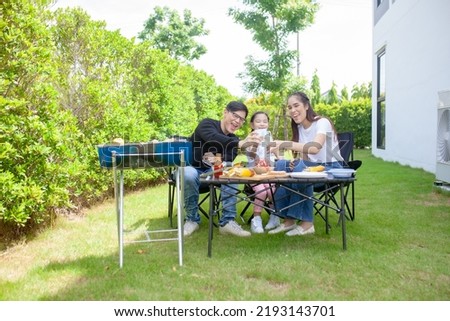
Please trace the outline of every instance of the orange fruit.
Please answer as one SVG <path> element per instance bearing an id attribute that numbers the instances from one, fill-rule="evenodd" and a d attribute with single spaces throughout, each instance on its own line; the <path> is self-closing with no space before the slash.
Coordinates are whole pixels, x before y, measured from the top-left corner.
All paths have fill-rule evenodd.
<path id="1" fill-rule="evenodd" d="M 321 172 L 325 170 L 325 167 L 321 165 L 317 165 L 319 166 L 314 166 L 306 168 L 305 171 L 314 172 Z"/>
<path id="2" fill-rule="evenodd" d="M 239 172 L 239 176 L 242 177 L 250 177 L 254 175 L 254 172 L 251 170 L 247 168 L 241 168 Z"/>

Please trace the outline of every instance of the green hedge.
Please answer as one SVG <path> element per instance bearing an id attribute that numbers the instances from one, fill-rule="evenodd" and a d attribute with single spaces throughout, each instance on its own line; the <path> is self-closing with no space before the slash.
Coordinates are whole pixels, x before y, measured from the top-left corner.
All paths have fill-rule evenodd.
<path id="1" fill-rule="evenodd" d="M 321 103 L 315 106 L 315 111 L 319 114 L 329 117 L 334 123 L 337 132 L 350 131 L 354 133 L 355 141 L 355 148 L 365 148 L 371 146 L 371 101 L 368 97 L 363 99 L 359 99 L 348 101 L 344 101 L 338 104 L 328 105 Z"/>
<path id="2" fill-rule="evenodd" d="M 371 146 L 371 100 L 368 98 L 361 98 L 349 101 L 345 101 L 332 105 L 321 103 L 313 106 L 315 111 L 320 115 L 328 117 L 332 120 L 338 132 L 349 131 L 354 132 L 355 142 L 355 148 L 366 148 Z M 270 120 L 272 127 L 279 112 L 279 107 L 273 104 L 271 101 L 260 98 L 261 99 L 251 99 L 246 102 L 251 114 L 256 111 L 261 110 L 267 112 L 270 116 Z M 240 131 L 241 135 L 244 135 L 250 131 L 250 127 L 247 121 L 246 124 Z M 281 123 L 275 137 L 282 139 L 283 135 L 283 128 Z M 289 133 L 287 137 L 291 137 L 290 120 L 289 116 L 286 115 Z"/>
<path id="3" fill-rule="evenodd" d="M 82 9 L 60 9 L 51 14 L 41 3 L 31 0 L 4 0 L 2 4 L 2 31 L 0 35 L 0 93 L 0 228 L 0 239 L 28 235 L 37 228 L 46 226 L 60 213 L 75 211 L 112 195 L 112 171 L 100 168 L 96 146 L 120 137 L 127 142 L 143 142 L 153 139 L 162 139 L 175 134 L 186 135 L 192 132 L 199 119 L 206 116 L 217 117 L 232 97 L 226 89 L 217 85 L 212 77 L 189 66 L 180 64 L 165 53 L 151 49 L 147 43 L 136 44 L 118 33 L 106 30 L 104 22 L 93 21 Z M 125 182 L 128 189 L 151 185 L 161 181 L 164 175 L 161 170 L 128 170 Z"/>
<path id="4" fill-rule="evenodd" d="M 57 90 L 51 85 L 55 80 L 55 68 L 52 62 L 52 44 L 48 32 L 43 26 L 34 6 L 26 1 L 9 1 L 2 2 L 2 19 L 7 26 L 0 35 L 1 60 L 0 85 L 1 92 L 0 105 L 0 214 L 2 226 L 0 231 L 9 229 L 20 234 L 20 231 L 51 221 L 56 209 L 70 206 L 70 187 L 73 183 L 69 174 L 68 166 L 77 166 L 74 150 L 68 147 L 76 148 L 76 135 L 78 134 L 73 117 L 66 111 L 58 107 Z"/>

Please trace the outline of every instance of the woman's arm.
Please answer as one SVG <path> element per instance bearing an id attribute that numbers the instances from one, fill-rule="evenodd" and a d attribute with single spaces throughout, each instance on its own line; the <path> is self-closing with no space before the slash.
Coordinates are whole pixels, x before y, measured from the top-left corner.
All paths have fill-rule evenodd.
<path id="1" fill-rule="evenodd" d="M 277 145 L 270 150 L 277 155 L 283 155 L 285 150 L 291 150 L 294 152 L 300 153 L 301 155 L 316 154 L 321 150 L 325 142 L 326 135 L 322 133 L 319 133 L 315 136 L 313 141 L 304 143 L 289 141 L 276 140 L 273 142 Z"/>

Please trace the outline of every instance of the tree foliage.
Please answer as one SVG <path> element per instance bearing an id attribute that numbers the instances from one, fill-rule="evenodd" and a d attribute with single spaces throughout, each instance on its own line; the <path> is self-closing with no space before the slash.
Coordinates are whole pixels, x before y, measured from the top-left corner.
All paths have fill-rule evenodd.
<path id="1" fill-rule="evenodd" d="M 51 221 L 57 208 L 69 206 L 70 188 L 72 183 L 68 174 L 70 167 L 77 165 L 76 152 L 69 147 L 76 147 L 79 133 L 72 116 L 58 105 L 57 92 L 52 85 L 56 80 L 56 71 L 53 53 L 54 47 L 41 15 L 34 3 L 23 0 L 4 0 L 2 4 L 1 18 L 0 47 L 1 66 L 0 75 L 0 151 L 0 216 L 2 225 L 11 226 L 15 231 Z"/>
<path id="2" fill-rule="evenodd" d="M 370 98 L 371 96 L 372 91 L 372 87 L 371 83 L 367 84 L 364 83 L 360 85 L 356 84 L 352 87 L 351 95 L 352 99 L 365 98 Z"/>
<path id="3" fill-rule="evenodd" d="M 232 97 L 225 88 L 217 85 L 212 77 L 170 57 L 167 53 L 149 47 L 147 41 L 137 44 L 115 32 L 106 30 L 104 22 L 94 21 L 81 8 L 59 9 L 53 12 L 47 10 L 48 1 L 20 0 L 4 0 L 1 5 L 0 38 L 1 67 L 0 72 L 0 205 L 0 231 L 15 231 L 19 235 L 35 227 L 52 221 L 56 213 L 72 211 L 112 195 L 111 172 L 100 168 L 96 146 L 110 142 L 113 138 L 122 137 L 127 142 L 143 142 L 153 139 L 165 139 L 175 134 L 189 135 L 203 116 L 217 117 Z M 128 188 L 154 184 L 162 175 L 159 169 L 128 171 L 124 181 Z"/>
<path id="4" fill-rule="evenodd" d="M 331 105 L 334 104 L 338 103 L 340 100 L 340 99 L 337 93 L 337 87 L 335 83 L 336 82 L 332 82 L 332 87 L 329 89 L 325 98 L 326 103 Z"/>
<path id="5" fill-rule="evenodd" d="M 348 102 L 349 98 L 349 94 L 346 86 L 344 86 L 341 91 L 341 100 L 343 101 L 347 100 Z"/>
<path id="6" fill-rule="evenodd" d="M 149 40 L 152 47 L 163 51 L 167 51 L 172 58 L 189 62 L 199 58 L 207 52 L 206 47 L 194 39 L 197 37 L 204 36 L 209 34 L 208 30 L 204 28 L 205 19 L 198 19 L 192 16 L 191 10 L 184 10 L 182 19 L 179 15 L 178 12 L 167 7 L 161 7 L 157 6 L 144 24 L 144 29 L 139 33 L 138 38 L 142 40 Z"/>
<path id="7" fill-rule="evenodd" d="M 274 1 L 243 0 L 243 4 L 248 6 L 244 9 L 233 8 L 229 9 L 229 13 L 237 23 L 241 24 L 248 30 L 252 32 L 254 41 L 260 45 L 263 50 L 269 54 L 269 58 L 264 61 L 257 60 L 251 56 L 248 57 L 246 63 L 247 71 L 241 74 L 242 78 L 248 77 L 248 80 L 245 84 L 247 91 L 257 94 L 264 91 L 273 92 L 280 92 L 284 87 L 291 73 L 292 60 L 296 58 L 296 52 L 288 49 L 288 36 L 305 28 L 313 22 L 314 16 L 317 9 L 317 5 L 308 1 L 298 0 L 294 1 L 290 0 Z"/>
<path id="8" fill-rule="evenodd" d="M 310 87 L 312 92 L 310 97 L 311 101 L 314 105 L 320 102 L 321 100 L 321 92 L 320 81 L 319 77 L 317 73 L 317 69 L 316 69 L 313 74 Z"/>
<path id="9" fill-rule="evenodd" d="M 253 35 L 253 40 L 260 45 L 263 50 L 268 53 L 268 60 L 258 60 L 251 56 L 248 57 L 245 65 L 247 70 L 239 75 L 244 81 L 244 87 L 247 91 L 256 94 L 264 92 L 278 93 L 280 100 L 284 93 L 285 87 L 292 73 L 291 69 L 293 61 L 297 56 L 295 51 L 289 50 L 288 45 L 288 36 L 294 33 L 304 29 L 312 23 L 314 19 L 314 15 L 319 6 L 310 0 L 243 0 L 244 9 L 233 8 L 229 9 L 229 14 L 238 23 L 243 25 L 246 29 L 251 31 Z M 285 109 L 281 107 L 280 111 L 281 118 L 285 119 Z M 287 128 L 286 123 L 282 128 Z M 285 130 L 285 138 L 287 133 Z"/>

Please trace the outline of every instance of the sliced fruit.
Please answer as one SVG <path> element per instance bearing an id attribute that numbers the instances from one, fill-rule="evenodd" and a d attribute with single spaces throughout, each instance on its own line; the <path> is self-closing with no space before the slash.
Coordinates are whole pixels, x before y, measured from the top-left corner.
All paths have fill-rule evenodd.
<path id="1" fill-rule="evenodd" d="M 250 177 L 254 176 L 255 172 L 248 168 L 238 168 L 240 169 L 236 169 L 238 176 L 243 177 Z"/>
<path id="2" fill-rule="evenodd" d="M 312 172 L 321 172 L 325 170 L 325 167 L 323 165 L 319 165 L 317 166 L 313 166 L 305 168 L 304 172 L 305 171 Z"/>

